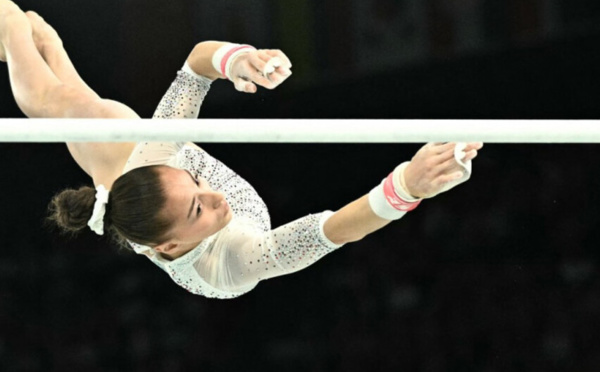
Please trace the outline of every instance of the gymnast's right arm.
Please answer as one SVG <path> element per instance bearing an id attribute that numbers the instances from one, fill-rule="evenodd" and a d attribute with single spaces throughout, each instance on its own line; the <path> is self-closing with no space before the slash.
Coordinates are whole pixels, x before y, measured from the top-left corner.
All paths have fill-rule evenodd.
<path id="1" fill-rule="evenodd" d="M 227 291 L 247 291 L 262 280 L 295 272 L 313 264 L 321 258 L 345 244 L 356 241 L 398 219 L 417 206 L 423 198 L 429 198 L 446 191 L 469 179 L 471 171 L 471 161 L 484 144 L 480 143 L 455 144 L 451 143 L 430 143 L 421 148 L 410 162 L 402 163 L 368 194 L 352 202 L 335 212 L 328 211 L 306 216 L 272 230 L 264 232 L 237 229 L 238 233 L 223 234 L 222 239 L 196 263 L 197 272 L 216 288 Z M 234 233 L 237 228 L 233 227 L 229 227 Z"/>

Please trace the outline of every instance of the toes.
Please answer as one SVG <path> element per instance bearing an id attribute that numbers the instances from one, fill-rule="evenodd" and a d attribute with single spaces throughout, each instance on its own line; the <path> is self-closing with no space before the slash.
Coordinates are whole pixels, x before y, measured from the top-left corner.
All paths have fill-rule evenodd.
<path id="1" fill-rule="evenodd" d="M 26 11 L 25 14 L 29 17 L 37 18 L 42 19 L 43 19 L 37 12 L 30 10 L 28 11 Z"/>
<path id="2" fill-rule="evenodd" d="M 25 12 L 25 14 L 28 18 L 30 22 L 30 23 L 35 30 L 41 30 L 45 28 L 48 26 L 43 17 L 42 17 L 37 13 L 34 11 L 29 11 Z"/>
<path id="3" fill-rule="evenodd" d="M 28 11 L 24 14 L 26 14 L 32 27 L 34 40 L 36 43 L 41 42 L 50 41 L 58 39 L 58 35 L 54 29 L 37 13 L 33 11 Z"/>
<path id="4" fill-rule="evenodd" d="M 41 16 L 34 11 L 26 11 L 25 14 L 30 20 L 31 21 L 38 22 L 36 21 L 43 20 L 41 17 Z"/>

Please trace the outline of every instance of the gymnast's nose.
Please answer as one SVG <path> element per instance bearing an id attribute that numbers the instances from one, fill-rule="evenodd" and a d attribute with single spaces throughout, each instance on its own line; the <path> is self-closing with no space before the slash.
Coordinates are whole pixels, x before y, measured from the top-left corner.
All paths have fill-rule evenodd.
<path id="1" fill-rule="evenodd" d="M 225 202 L 225 197 L 224 193 L 221 192 L 211 191 L 208 196 L 209 196 L 210 204 L 213 209 L 217 209 L 221 207 Z"/>

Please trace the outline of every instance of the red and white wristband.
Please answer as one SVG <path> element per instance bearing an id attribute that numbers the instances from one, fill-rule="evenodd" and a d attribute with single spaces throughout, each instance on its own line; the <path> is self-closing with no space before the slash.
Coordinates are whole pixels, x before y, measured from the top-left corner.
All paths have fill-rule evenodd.
<path id="1" fill-rule="evenodd" d="M 409 162 L 406 162 L 401 164 L 391 173 L 377 186 L 370 191 L 369 196 L 369 203 L 374 213 L 383 219 L 394 220 L 401 218 L 406 213 L 416 208 L 423 199 L 414 198 L 406 191 L 402 185 L 401 179 L 404 171 Z"/>
<path id="2" fill-rule="evenodd" d="M 217 50 L 213 55 L 212 60 L 212 64 L 215 69 L 230 80 L 232 80 L 231 71 L 232 64 L 235 58 L 241 54 L 250 52 L 256 50 L 253 46 L 230 43 L 228 43 Z"/>

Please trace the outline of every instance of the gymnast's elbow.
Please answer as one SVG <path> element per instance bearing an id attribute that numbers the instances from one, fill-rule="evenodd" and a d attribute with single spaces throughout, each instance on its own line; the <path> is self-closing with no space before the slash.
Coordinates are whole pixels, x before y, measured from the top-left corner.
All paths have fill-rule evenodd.
<path id="1" fill-rule="evenodd" d="M 362 240 L 368 234 L 360 234 L 356 232 L 348 231 L 350 232 L 332 234 L 330 235 L 326 233 L 325 234 L 329 240 L 333 243 L 337 245 L 344 245 L 350 243 L 356 242 Z"/>
<path id="2" fill-rule="evenodd" d="M 336 245 L 342 245 L 358 241 L 362 239 L 367 235 L 368 235 L 364 229 L 356 228 L 355 224 L 347 225 L 345 219 L 339 219 L 338 211 L 325 221 L 322 227 L 322 232 L 329 241 Z"/>

